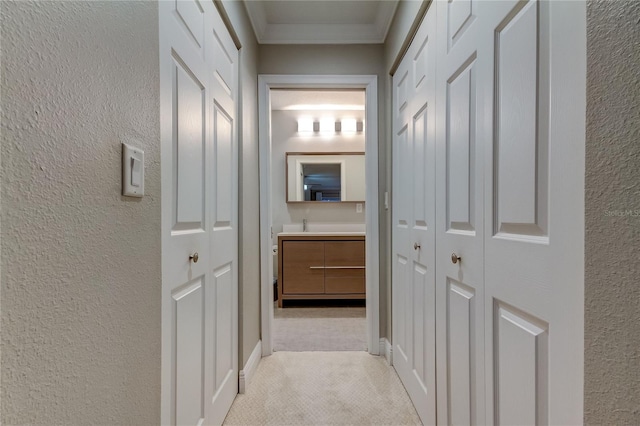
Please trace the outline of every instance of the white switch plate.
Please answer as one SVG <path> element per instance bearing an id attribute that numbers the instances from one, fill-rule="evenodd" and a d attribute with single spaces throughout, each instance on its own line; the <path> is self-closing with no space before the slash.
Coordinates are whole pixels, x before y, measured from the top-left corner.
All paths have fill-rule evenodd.
<path id="1" fill-rule="evenodd" d="M 358 213 L 362 213 L 362 209 L 363 207 L 362 203 L 357 203 L 356 206 L 356 212 Z"/>
<path id="2" fill-rule="evenodd" d="M 144 193 L 144 151 L 138 148 L 133 147 L 122 142 L 122 195 L 133 197 L 143 197 Z"/>

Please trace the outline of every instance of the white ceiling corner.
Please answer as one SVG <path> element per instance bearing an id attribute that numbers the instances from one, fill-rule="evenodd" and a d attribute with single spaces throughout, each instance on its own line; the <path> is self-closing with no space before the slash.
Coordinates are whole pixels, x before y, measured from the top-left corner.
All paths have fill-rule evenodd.
<path id="1" fill-rule="evenodd" d="M 279 0 L 275 1 L 245 0 L 247 11 L 259 44 L 376 44 L 384 42 L 398 4 L 398 0 L 358 0 L 354 1 L 338 0 Z"/>
<path id="2" fill-rule="evenodd" d="M 266 30 L 267 24 L 266 11 L 264 7 L 264 3 L 262 1 L 248 0 L 244 0 L 244 1 L 249 18 L 259 43 L 260 41 L 260 37 Z"/>

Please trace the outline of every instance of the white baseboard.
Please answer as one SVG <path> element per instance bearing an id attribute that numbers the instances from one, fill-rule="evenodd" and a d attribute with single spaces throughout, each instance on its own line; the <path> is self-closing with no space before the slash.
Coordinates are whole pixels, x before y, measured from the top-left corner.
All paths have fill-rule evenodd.
<path id="1" fill-rule="evenodd" d="M 389 366 L 393 364 L 392 360 L 392 356 L 393 350 L 391 343 L 385 338 L 381 338 L 380 341 L 380 354 L 384 356 L 389 364 Z"/>
<path id="2" fill-rule="evenodd" d="M 262 347 L 261 340 L 259 340 L 256 345 L 243 369 L 239 373 L 239 393 L 244 395 L 246 388 L 250 382 L 257 368 L 262 356 Z"/>

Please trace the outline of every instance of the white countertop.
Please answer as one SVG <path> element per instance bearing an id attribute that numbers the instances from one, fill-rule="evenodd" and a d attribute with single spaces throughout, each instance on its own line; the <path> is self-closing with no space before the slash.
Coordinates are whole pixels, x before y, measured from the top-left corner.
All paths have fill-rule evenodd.
<path id="1" fill-rule="evenodd" d="M 365 231 L 323 231 L 321 232 L 283 232 L 276 234 L 279 236 L 365 236 Z"/>
<path id="2" fill-rule="evenodd" d="M 298 234 L 336 235 L 364 235 L 366 227 L 365 223 L 325 223 L 311 222 L 307 224 L 307 230 L 303 232 L 303 224 L 299 223 L 283 224 L 283 226 L 281 234 L 291 235 Z"/>

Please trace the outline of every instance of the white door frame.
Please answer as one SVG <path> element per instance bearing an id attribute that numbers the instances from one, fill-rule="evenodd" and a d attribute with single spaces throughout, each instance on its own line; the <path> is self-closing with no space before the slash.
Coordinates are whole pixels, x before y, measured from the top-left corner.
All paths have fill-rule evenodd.
<path id="1" fill-rule="evenodd" d="M 366 229 L 366 298 L 367 342 L 368 352 L 373 355 L 379 355 L 380 351 L 379 335 L 379 271 L 377 267 L 379 263 L 378 160 L 378 120 L 377 75 L 258 75 L 260 182 L 260 240 L 261 318 L 262 356 L 272 355 L 273 289 L 271 219 L 271 125 L 270 121 L 271 89 L 364 89 L 366 98 L 365 121 L 365 162 L 366 198 L 365 207 Z"/>

